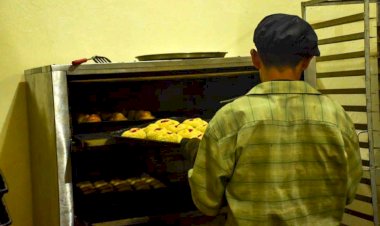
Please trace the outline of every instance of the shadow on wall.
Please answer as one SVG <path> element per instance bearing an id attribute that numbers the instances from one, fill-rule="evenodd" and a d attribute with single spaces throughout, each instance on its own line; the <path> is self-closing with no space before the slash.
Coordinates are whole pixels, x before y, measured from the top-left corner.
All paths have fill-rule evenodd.
<path id="1" fill-rule="evenodd" d="M 26 103 L 26 83 L 24 82 L 19 83 L 4 122 L 4 126 L 0 134 L 0 157 L 0 167 L 9 189 L 9 192 L 4 196 L 4 200 L 13 223 L 12 226 L 33 226 L 32 211 L 32 193 L 29 152 L 28 143 L 29 139 L 28 134 L 27 106 Z"/>

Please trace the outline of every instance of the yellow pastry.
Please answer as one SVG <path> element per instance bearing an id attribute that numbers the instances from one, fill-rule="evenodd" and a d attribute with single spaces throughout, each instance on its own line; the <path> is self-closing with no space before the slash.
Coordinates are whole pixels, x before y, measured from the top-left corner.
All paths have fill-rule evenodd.
<path id="1" fill-rule="evenodd" d="M 144 139 L 146 138 L 146 134 L 143 129 L 137 128 L 132 128 L 122 133 L 123 138 L 124 137 L 135 138 Z"/>
<path id="2" fill-rule="evenodd" d="M 167 131 L 167 132 L 160 135 L 159 138 L 160 141 L 163 141 L 175 143 L 180 143 L 180 142 L 182 138 L 181 136 L 173 132 L 169 131 Z"/>
<path id="3" fill-rule="evenodd" d="M 146 138 L 152 140 L 159 140 L 163 138 L 160 138 L 168 132 L 168 130 L 164 128 L 163 128 L 158 128 L 150 130 L 146 133 Z"/>
<path id="4" fill-rule="evenodd" d="M 87 122 L 88 119 L 90 115 L 88 114 L 79 114 L 77 119 L 78 123 L 83 123 Z"/>
<path id="5" fill-rule="evenodd" d="M 179 133 L 178 132 L 184 129 L 193 129 L 195 128 L 190 125 L 181 123 L 181 124 L 174 125 L 174 124 L 167 127 L 167 129 L 173 132 Z"/>
<path id="6" fill-rule="evenodd" d="M 198 117 L 199 118 L 193 118 L 187 119 L 183 121 L 183 124 L 187 124 L 193 126 L 195 128 L 200 125 L 202 125 L 206 123 L 207 123 L 207 122 Z"/>
<path id="7" fill-rule="evenodd" d="M 78 123 L 96 122 L 100 122 L 102 121 L 99 115 L 97 114 L 80 114 L 78 117 Z"/>
<path id="8" fill-rule="evenodd" d="M 135 116 L 136 121 L 137 120 L 147 120 L 156 118 L 151 114 L 151 112 L 150 111 L 138 110 Z"/>
<path id="9" fill-rule="evenodd" d="M 178 125 L 179 123 L 178 121 L 171 119 L 165 118 L 167 119 L 161 119 L 156 121 L 155 123 L 158 125 L 159 125 L 159 127 L 163 128 L 167 128 L 172 125 Z"/>
<path id="10" fill-rule="evenodd" d="M 204 133 L 208 125 L 208 123 L 203 123 L 205 124 L 201 124 L 194 128 Z"/>
<path id="11" fill-rule="evenodd" d="M 111 121 L 124 121 L 128 119 L 124 116 L 125 115 L 119 112 L 115 112 L 117 113 L 113 113 L 109 119 Z"/>
<path id="12" fill-rule="evenodd" d="M 87 122 L 101 122 L 102 121 L 99 115 L 97 114 L 90 114 L 88 118 L 87 117 Z"/>
<path id="13" fill-rule="evenodd" d="M 147 133 L 152 130 L 154 130 L 158 128 L 160 128 L 160 126 L 159 125 L 155 123 L 152 123 L 150 124 L 144 128 L 143 128 L 146 133 Z"/>
<path id="14" fill-rule="evenodd" d="M 187 139 L 196 138 L 201 139 L 203 135 L 204 134 L 200 131 L 195 129 L 186 129 L 179 131 L 177 134 L 184 138 L 189 138 Z"/>

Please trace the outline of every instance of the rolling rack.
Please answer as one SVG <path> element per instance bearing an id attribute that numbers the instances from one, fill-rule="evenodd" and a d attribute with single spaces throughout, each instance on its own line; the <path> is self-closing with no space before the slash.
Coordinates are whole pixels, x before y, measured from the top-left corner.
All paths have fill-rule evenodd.
<path id="1" fill-rule="evenodd" d="M 363 7 L 362 12 L 341 17 L 326 20 L 325 18 L 315 23 L 311 23 L 317 34 L 325 29 L 335 29 L 340 32 L 332 32 L 328 34 L 339 33 L 339 36 L 325 38 L 319 39 L 319 46 L 324 49 L 325 45 L 331 45 L 333 50 L 340 45 L 350 43 L 359 43 L 364 46 L 359 50 L 345 52 L 338 48 L 335 52 L 324 55 L 322 50 L 320 57 L 313 59 L 310 66 L 305 73 L 305 79 L 317 88 L 320 92 L 328 95 L 338 100 L 354 121 L 359 137 L 361 151 L 363 170 L 363 177 L 359 186 L 354 202 L 346 207 L 341 225 L 379 225 L 378 196 L 377 192 L 380 190 L 380 179 L 377 184 L 376 178 L 380 173 L 380 142 L 379 95 L 378 50 L 379 44 L 378 31 L 373 32 L 374 29 L 379 27 L 379 5 L 378 1 L 363 0 L 359 1 L 347 0 L 313 0 L 301 2 L 302 12 L 302 17 L 310 22 L 308 9 L 312 8 L 311 11 L 322 7 L 325 10 L 330 10 L 332 6 L 337 5 L 359 4 L 358 8 Z M 365 28 L 361 31 L 356 33 L 352 33 L 352 29 L 354 23 L 358 23 Z M 376 7 L 376 18 L 370 18 L 370 7 Z M 340 81 L 335 87 L 324 87 L 326 83 L 330 83 L 335 80 L 335 82 Z M 325 70 L 319 65 L 324 65 L 333 63 L 332 68 L 334 69 Z M 354 61 L 360 62 L 360 68 L 351 69 Z M 339 69 L 339 65 L 343 66 L 344 70 L 336 70 L 335 64 Z M 371 24 L 377 18 L 377 27 Z M 348 60 L 352 64 L 345 64 Z M 340 9 L 334 6 L 333 10 Z M 356 83 L 349 86 L 348 86 L 349 83 Z M 361 101 L 354 101 L 359 98 Z M 363 116 L 367 120 L 362 120 Z M 348 79 L 350 82 L 346 83 Z"/>

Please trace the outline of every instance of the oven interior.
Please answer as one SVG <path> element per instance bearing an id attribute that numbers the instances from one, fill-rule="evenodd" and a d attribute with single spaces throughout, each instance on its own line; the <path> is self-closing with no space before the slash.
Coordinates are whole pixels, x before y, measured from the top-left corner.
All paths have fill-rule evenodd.
<path id="1" fill-rule="evenodd" d="M 74 195 L 74 215 L 82 221 L 93 223 L 111 221 L 119 219 L 148 217 L 152 221 L 156 219 L 176 222 L 187 213 L 197 210 L 192 201 L 187 179 L 187 172 L 191 165 L 179 153 L 180 144 L 164 144 L 144 142 L 136 142 L 126 139 L 116 139 L 114 135 L 116 131 L 134 127 L 141 127 L 162 118 L 172 118 L 180 120 L 197 117 L 208 120 L 224 105 L 220 101 L 244 95 L 260 81 L 255 71 L 249 75 L 245 74 L 232 76 L 224 76 L 222 71 L 218 71 L 219 75 L 210 77 L 196 77 L 166 78 L 169 72 L 155 73 L 158 79 L 150 80 L 142 79 L 146 74 L 132 74 L 72 76 L 68 76 L 69 109 L 70 113 L 72 138 L 71 153 L 72 180 Z M 140 120 L 135 118 L 121 121 L 111 121 L 103 120 L 99 122 L 79 123 L 77 118 L 82 114 L 106 114 L 114 112 L 120 112 L 127 116 L 132 112 L 149 111 L 155 119 Z M 150 179 L 160 182 L 162 186 L 141 188 L 132 186 L 119 188 L 117 183 L 110 183 L 128 179 L 139 182 Z M 88 183 L 102 185 L 104 189 L 84 190 L 78 186 Z M 133 77 L 137 79 L 124 80 Z M 187 73 L 182 70 L 181 74 Z M 187 72 L 193 74 L 196 72 Z"/>

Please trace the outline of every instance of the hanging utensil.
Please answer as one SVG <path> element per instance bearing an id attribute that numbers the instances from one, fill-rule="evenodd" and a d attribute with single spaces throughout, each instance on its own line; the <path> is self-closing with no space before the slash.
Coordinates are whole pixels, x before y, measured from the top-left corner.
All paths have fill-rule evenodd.
<path id="1" fill-rule="evenodd" d="M 92 60 L 96 63 L 111 63 L 111 59 L 110 61 L 107 57 L 102 56 L 98 56 L 96 55 L 89 58 L 85 58 L 79 59 L 72 61 L 72 65 L 75 65 L 76 66 L 86 62 L 90 60 Z"/>

